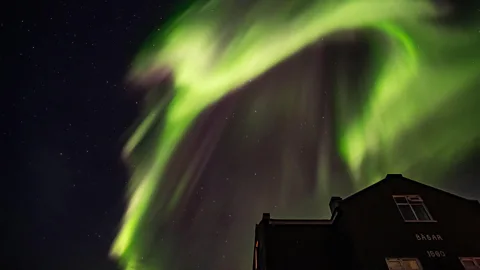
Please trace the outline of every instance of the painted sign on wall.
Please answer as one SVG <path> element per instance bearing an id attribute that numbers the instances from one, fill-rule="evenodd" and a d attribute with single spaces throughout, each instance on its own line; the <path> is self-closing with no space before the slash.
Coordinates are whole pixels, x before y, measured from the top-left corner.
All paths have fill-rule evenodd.
<path id="1" fill-rule="evenodd" d="M 418 233 L 420 234 L 415 234 L 416 240 L 421 241 L 443 241 L 443 239 L 441 235 L 437 234 L 422 234 Z"/>
<path id="2" fill-rule="evenodd" d="M 427 252 L 428 257 L 435 258 L 446 257 L 446 255 L 444 251 L 439 251 L 437 250 L 435 251 L 430 250 L 428 251 Z"/>

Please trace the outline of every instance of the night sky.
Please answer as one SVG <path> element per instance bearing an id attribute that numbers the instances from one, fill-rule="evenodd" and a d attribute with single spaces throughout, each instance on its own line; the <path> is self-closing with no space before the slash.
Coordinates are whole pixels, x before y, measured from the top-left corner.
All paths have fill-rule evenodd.
<path id="1" fill-rule="evenodd" d="M 125 195 L 129 174 L 121 156 L 122 147 L 141 110 L 144 91 L 124 83 L 132 59 L 147 36 L 162 24 L 163 18 L 171 15 L 175 7 L 167 1 L 95 1 L 89 0 L 78 3 L 63 1 L 26 1 L 9 4 L 0 17 L 0 27 L 3 38 L 1 59 L 2 65 L 1 117 L 2 121 L 1 145 L 4 152 L 3 198 L 5 207 L 2 223 L 7 224 L 1 269 L 119 269 L 107 255 L 118 230 L 126 206 Z M 177 167 L 202 144 L 202 138 L 215 138 L 207 163 L 200 167 L 200 173 L 190 191 L 191 195 L 167 224 L 159 224 L 159 233 L 154 237 L 173 243 L 171 260 L 186 260 L 185 269 L 240 269 L 231 265 L 249 266 L 252 259 L 248 247 L 253 244 L 254 226 L 264 211 L 282 217 L 313 218 L 328 218 L 327 203 L 330 195 L 346 196 L 354 190 L 345 168 L 333 147 L 321 150 L 331 157 L 331 177 L 335 179 L 322 199 L 314 196 L 317 148 L 318 139 L 325 145 L 334 144 L 333 104 L 330 80 L 319 79 L 333 76 L 327 67 L 338 64 L 338 55 L 347 55 L 354 60 L 348 72 L 358 75 L 367 49 L 360 43 L 346 46 L 331 42 L 310 47 L 245 86 L 243 90 L 230 95 L 216 106 L 203 114 L 172 162 Z M 478 164 L 479 153 L 473 150 L 466 159 L 452 166 L 447 176 L 429 183 L 480 200 Z M 222 135 L 208 133 L 221 128 Z M 306 89 L 292 93 L 291 88 Z M 476 6 L 464 10 L 475 11 Z M 299 180 L 285 182 L 286 178 Z"/>
<path id="2" fill-rule="evenodd" d="M 162 14 L 168 14 L 169 6 L 161 1 L 100 1 L 19 1 L 4 10 L 0 26 L 3 37 L 2 65 L 7 68 L 3 69 L 2 104 L 2 123 L 9 123 L 2 132 L 2 142 L 15 153 L 3 162 L 13 172 L 4 190 L 11 211 L 8 216 L 8 261 L 13 264 L 10 269 L 117 269 L 107 258 L 110 244 L 115 235 L 124 207 L 124 189 L 128 176 L 120 158 L 122 143 L 121 137 L 136 118 L 139 94 L 127 91 L 123 81 L 128 65 L 137 49 L 148 34 L 161 20 Z"/>

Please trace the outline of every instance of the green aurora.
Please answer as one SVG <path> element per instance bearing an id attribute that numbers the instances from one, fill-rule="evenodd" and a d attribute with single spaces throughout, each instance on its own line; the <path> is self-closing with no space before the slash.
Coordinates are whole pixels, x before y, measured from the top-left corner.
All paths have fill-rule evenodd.
<path id="1" fill-rule="evenodd" d="M 148 210 L 155 206 L 164 220 L 175 210 L 180 199 L 186 192 L 190 175 L 188 169 L 173 187 L 165 181 L 166 168 L 176 149 L 199 115 L 228 94 L 310 45 L 337 32 L 361 29 L 369 31 L 368 41 L 375 50 L 367 88 L 368 96 L 357 111 L 346 93 L 349 79 L 342 75 L 337 78 L 335 123 L 337 136 L 336 146 L 357 188 L 372 184 L 388 172 L 404 173 L 415 179 L 431 178 L 445 170 L 479 147 L 480 126 L 478 122 L 480 110 L 477 105 L 480 100 L 478 91 L 480 74 L 480 36 L 475 28 L 457 28 L 442 26 L 434 20 L 447 11 L 438 9 L 428 1 L 414 0 L 366 0 L 282 1 L 274 0 L 246 1 L 241 8 L 233 0 L 217 1 L 211 0 L 194 5 L 161 31 L 152 36 L 134 62 L 129 78 L 135 81 L 142 81 L 145 75 L 160 69 L 172 71 L 174 91 L 171 101 L 150 102 L 145 111 L 145 116 L 125 146 L 124 158 L 134 164 L 128 192 L 129 203 L 122 226 L 110 252 L 127 269 L 149 269 L 150 264 L 140 266 L 140 261 L 150 246 L 144 231 L 149 221 Z M 146 134 L 159 127 L 155 123 L 161 120 L 163 124 L 155 144 L 148 146 L 148 151 L 138 149 Z M 152 202 L 154 194 L 161 188 L 171 189 L 171 197 L 163 199 L 160 206 Z M 158 269 L 163 265 L 160 257 L 151 268 Z M 168 257 L 168 248 L 158 250 Z"/>

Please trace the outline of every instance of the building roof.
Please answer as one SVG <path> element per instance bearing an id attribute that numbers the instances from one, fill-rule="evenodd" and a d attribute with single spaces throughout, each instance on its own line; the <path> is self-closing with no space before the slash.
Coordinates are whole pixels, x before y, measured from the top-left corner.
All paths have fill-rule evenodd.
<path id="1" fill-rule="evenodd" d="M 263 215 L 262 222 L 264 221 L 268 222 L 269 225 L 330 225 L 334 222 L 335 218 L 335 214 L 334 216 L 333 214 L 331 219 L 271 219 L 269 213 L 264 213 Z"/>
<path id="2" fill-rule="evenodd" d="M 458 199 L 464 200 L 470 203 L 480 204 L 477 200 L 467 199 L 465 198 L 448 192 L 416 181 L 405 177 L 401 174 L 387 174 L 385 178 L 379 181 L 374 184 L 367 187 L 353 194 L 342 200 L 342 203 L 351 200 L 364 193 L 380 185 L 383 185 L 391 182 L 392 181 L 400 181 L 398 180 L 406 181 L 424 187 L 429 188 Z"/>
<path id="3" fill-rule="evenodd" d="M 476 200 L 468 199 L 448 192 L 413 180 L 405 177 L 401 174 L 387 174 L 385 178 L 343 199 L 339 197 L 334 196 L 331 198 L 330 205 L 334 200 L 341 205 L 342 204 L 347 201 L 350 201 L 370 190 L 374 189 L 379 186 L 391 183 L 391 181 L 407 181 L 416 185 L 432 189 L 452 197 L 463 200 L 469 203 L 471 203 L 480 208 L 480 202 Z M 332 212 L 332 217 L 329 219 L 271 219 L 269 213 L 265 213 L 263 216 L 262 221 L 268 221 L 268 225 L 329 225 L 333 224 L 336 219 L 338 212 L 335 208 Z"/>

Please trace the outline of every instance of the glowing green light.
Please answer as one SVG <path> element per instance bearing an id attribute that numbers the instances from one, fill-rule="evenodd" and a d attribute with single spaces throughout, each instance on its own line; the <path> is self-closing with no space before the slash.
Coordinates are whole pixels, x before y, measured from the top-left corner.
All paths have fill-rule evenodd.
<path id="1" fill-rule="evenodd" d="M 170 103 L 154 105 L 126 146 L 124 153 L 126 160 L 130 159 L 148 133 L 158 129 L 155 125 L 161 109 L 166 109 L 162 130 L 154 132 L 157 139 L 146 154 L 134 164 L 129 195 L 129 205 L 123 221 L 123 225 L 112 247 L 111 254 L 119 258 L 126 268 L 136 265 L 146 247 L 142 229 L 151 217 L 147 215 L 154 195 L 161 189 L 172 190 L 173 196 L 162 198 L 163 205 L 154 205 L 165 215 L 174 210 L 185 189 L 186 183 L 182 180 L 173 188 L 164 181 L 165 169 L 178 144 L 199 114 L 211 105 L 246 82 L 257 77 L 282 61 L 323 37 L 342 30 L 365 28 L 374 29 L 386 37 L 390 52 L 381 60 L 382 67 L 371 89 L 371 93 L 362 111 L 355 116 L 339 120 L 339 150 L 355 179 L 371 179 L 386 172 L 401 172 L 432 153 L 449 154 L 447 160 L 468 148 L 479 133 L 478 124 L 472 126 L 471 118 L 453 123 L 453 127 L 462 129 L 462 143 L 445 146 L 446 141 L 458 139 L 459 132 L 451 131 L 440 140 L 410 131 L 421 129 L 424 122 L 433 117 L 434 110 L 442 106 L 457 110 L 461 108 L 454 104 L 456 96 L 463 99 L 469 96 L 464 87 L 470 86 L 479 75 L 478 63 L 466 57 L 461 60 L 455 59 L 454 53 L 479 48 L 478 37 L 474 43 L 464 35 L 435 28 L 424 19 L 435 14 L 435 9 L 428 1 L 416 0 L 357 0 L 353 1 L 329 0 L 316 1 L 304 0 L 288 1 L 264 0 L 243 9 L 243 16 L 230 14 L 231 10 L 236 10 L 235 1 L 224 0 L 193 6 L 147 45 L 136 60 L 129 76 L 135 80 L 141 80 L 143 75 L 160 68 L 167 68 L 172 71 L 174 78 L 174 96 Z M 418 141 L 423 141 L 428 150 L 407 148 L 400 138 L 406 134 L 411 134 Z M 373 157 L 382 160 L 383 166 L 365 169 L 363 164 Z M 448 56 L 446 62 L 438 61 L 438 56 Z M 338 108 L 340 115 L 346 115 L 345 108 Z M 473 57 L 478 60 L 478 51 Z"/>

